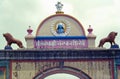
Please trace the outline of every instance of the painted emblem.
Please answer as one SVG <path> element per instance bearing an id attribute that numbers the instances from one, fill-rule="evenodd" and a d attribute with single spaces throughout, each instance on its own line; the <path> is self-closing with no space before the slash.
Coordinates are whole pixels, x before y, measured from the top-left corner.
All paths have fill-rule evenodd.
<path id="1" fill-rule="evenodd" d="M 67 36 L 69 34 L 70 30 L 70 23 L 68 21 L 64 20 L 58 20 L 54 22 L 53 23 L 51 26 L 51 31 L 53 35 L 58 36 Z"/>

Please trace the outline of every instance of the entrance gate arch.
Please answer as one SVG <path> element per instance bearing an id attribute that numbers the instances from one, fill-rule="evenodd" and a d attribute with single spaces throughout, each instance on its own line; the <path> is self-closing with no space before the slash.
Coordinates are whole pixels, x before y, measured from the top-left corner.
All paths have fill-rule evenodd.
<path id="1" fill-rule="evenodd" d="M 44 78 L 54 74 L 63 73 L 72 75 L 78 77 L 80 79 L 92 79 L 92 78 L 82 71 L 78 69 L 71 67 L 64 66 L 63 68 L 58 67 L 54 67 L 47 69 L 42 72 L 38 73 L 33 79 L 44 79 Z"/>

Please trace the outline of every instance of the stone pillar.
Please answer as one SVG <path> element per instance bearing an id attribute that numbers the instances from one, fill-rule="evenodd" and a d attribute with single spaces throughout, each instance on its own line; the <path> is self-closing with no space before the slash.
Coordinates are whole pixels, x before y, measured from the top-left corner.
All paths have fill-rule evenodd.
<path id="1" fill-rule="evenodd" d="M 92 30 L 91 25 L 89 25 L 87 38 L 88 40 L 88 48 L 95 48 L 95 42 L 96 36 L 92 33 L 93 29 Z"/>
<path id="2" fill-rule="evenodd" d="M 30 25 L 28 31 L 27 29 L 28 34 L 25 36 L 26 44 L 27 48 L 34 48 L 34 36 L 32 35 L 33 29 L 32 31 L 31 27 Z"/>

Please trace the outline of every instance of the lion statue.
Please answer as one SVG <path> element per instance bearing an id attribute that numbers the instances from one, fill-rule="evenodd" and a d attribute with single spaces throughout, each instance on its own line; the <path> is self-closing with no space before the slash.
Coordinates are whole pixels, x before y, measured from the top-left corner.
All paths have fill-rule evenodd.
<path id="1" fill-rule="evenodd" d="M 23 45 L 21 41 L 17 39 L 13 38 L 13 37 L 10 33 L 6 33 L 2 35 L 5 37 L 5 38 L 7 42 L 7 45 L 10 46 L 11 46 L 12 43 L 14 43 L 18 45 L 20 47 L 18 48 L 23 48 Z"/>
<path id="2" fill-rule="evenodd" d="M 117 32 L 110 32 L 108 36 L 105 38 L 101 39 L 98 47 L 103 47 L 103 45 L 107 42 L 108 42 L 112 45 L 111 46 L 114 44 L 115 45 L 116 44 L 115 41 L 115 37 L 117 36 Z"/>

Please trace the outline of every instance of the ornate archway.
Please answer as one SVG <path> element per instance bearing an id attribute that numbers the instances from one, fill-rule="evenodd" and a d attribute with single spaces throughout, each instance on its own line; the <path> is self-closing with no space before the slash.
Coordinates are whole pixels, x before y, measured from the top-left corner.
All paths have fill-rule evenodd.
<path id="1" fill-rule="evenodd" d="M 33 79 L 44 79 L 44 78 L 54 74 L 60 73 L 64 73 L 72 75 L 78 77 L 80 79 L 91 79 L 91 77 L 87 75 L 87 74 L 82 71 L 72 67 L 67 67 L 65 66 L 61 68 L 59 67 L 55 67 L 47 69 L 42 72 L 38 73 Z"/>

